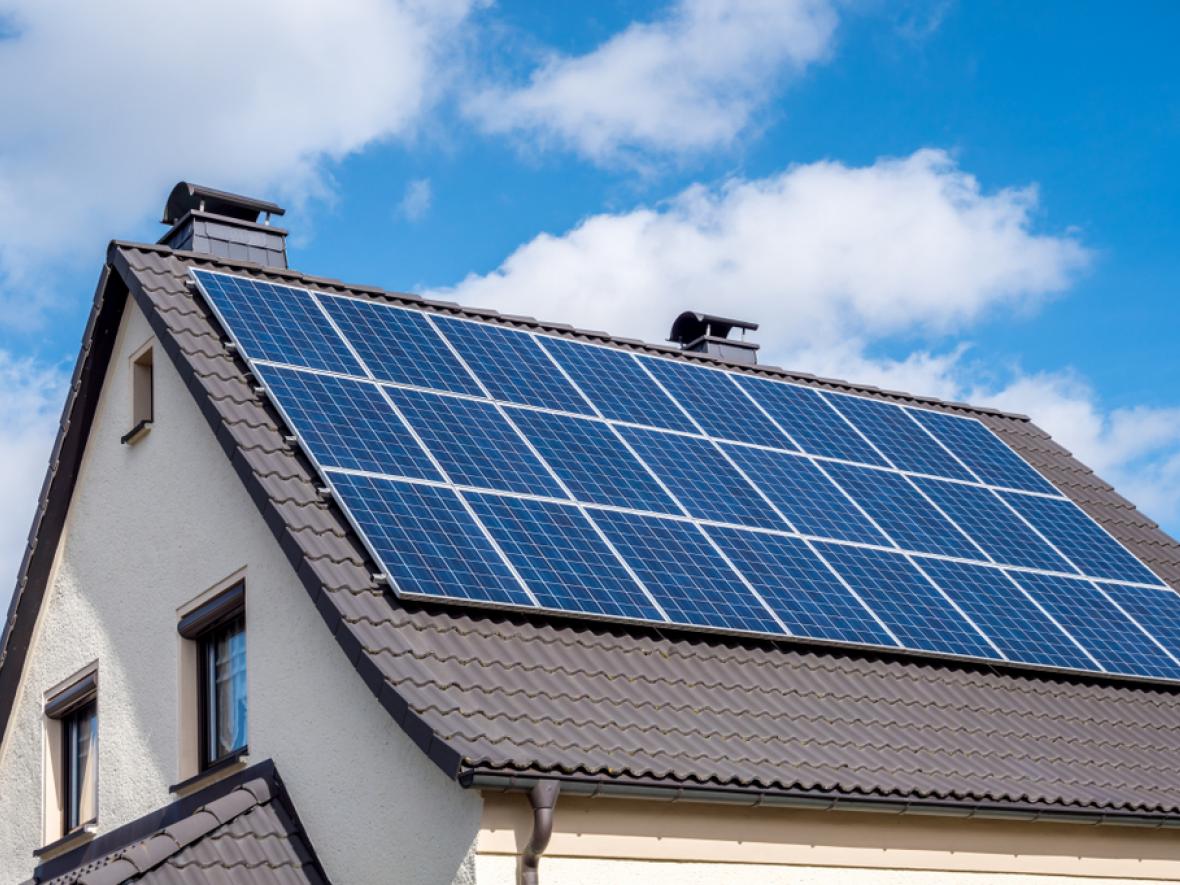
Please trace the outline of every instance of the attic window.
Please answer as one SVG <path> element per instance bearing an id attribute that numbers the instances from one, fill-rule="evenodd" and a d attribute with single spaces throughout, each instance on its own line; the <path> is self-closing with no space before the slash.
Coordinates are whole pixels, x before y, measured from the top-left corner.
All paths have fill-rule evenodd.
<path id="1" fill-rule="evenodd" d="M 152 425 L 154 413 L 153 350 L 150 344 L 143 347 L 131 357 L 132 429 L 120 440 L 125 444 L 135 443 L 145 435 Z"/>
<path id="2" fill-rule="evenodd" d="M 51 838 L 70 835 L 88 828 L 97 819 L 98 774 L 97 672 L 91 671 L 46 699 L 44 710 L 47 721 L 47 733 L 51 764 L 47 766 L 47 773 L 53 780 L 47 798 L 57 799 L 58 821 L 47 820 L 48 834 Z"/>

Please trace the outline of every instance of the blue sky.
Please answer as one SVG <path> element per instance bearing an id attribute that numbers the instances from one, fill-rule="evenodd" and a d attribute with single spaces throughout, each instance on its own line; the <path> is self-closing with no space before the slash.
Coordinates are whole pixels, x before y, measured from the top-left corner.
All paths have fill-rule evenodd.
<path id="1" fill-rule="evenodd" d="M 106 242 L 113 237 L 155 241 L 165 194 L 181 178 L 276 199 L 289 207 L 293 265 L 307 272 L 448 297 L 659 340 L 680 308 L 714 309 L 759 321 L 766 359 L 796 368 L 1025 411 L 1173 532 L 1180 531 L 1180 365 L 1173 340 L 1180 318 L 1180 79 L 1173 58 L 1180 11 L 1173 3 L 1140 3 L 1117 11 L 1097 3 L 827 2 L 823 0 L 577 4 L 396 0 L 345 0 L 320 6 L 214 0 L 183 11 L 145 0 L 83 5 L 66 17 L 33 0 L 0 0 L 0 278 L 0 467 L 9 502 L 0 520 L 0 572 L 14 574 Z"/>

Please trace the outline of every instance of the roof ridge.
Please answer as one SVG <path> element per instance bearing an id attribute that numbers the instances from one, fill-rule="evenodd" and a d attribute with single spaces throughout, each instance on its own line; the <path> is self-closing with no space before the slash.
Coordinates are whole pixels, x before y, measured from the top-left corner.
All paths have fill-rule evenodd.
<path id="1" fill-rule="evenodd" d="M 187 263 L 205 265 L 291 281 L 305 288 L 338 289 L 348 293 L 404 303 L 409 307 L 434 309 L 474 319 L 517 327 L 528 327 L 563 335 L 587 338 L 619 347 L 667 357 L 674 357 L 756 376 L 779 378 L 837 388 L 853 393 L 870 394 L 885 398 L 907 400 L 918 404 L 933 405 L 979 415 L 987 415 L 1024 422 L 1032 421 L 1028 415 L 1001 409 L 823 376 L 773 365 L 734 363 L 711 355 L 686 352 L 675 346 L 644 341 L 599 330 L 583 329 L 564 323 L 505 313 L 489 308 L 469 306 L 364 284 L 353 284 L 334 278 L 318 277 L 288 268 L 273 268 L 253 262 L 170 248 L 161 244 L 150 244 L 121 240 L 112 240 L 109 249 L 132 249 L 175 257 Z"/>

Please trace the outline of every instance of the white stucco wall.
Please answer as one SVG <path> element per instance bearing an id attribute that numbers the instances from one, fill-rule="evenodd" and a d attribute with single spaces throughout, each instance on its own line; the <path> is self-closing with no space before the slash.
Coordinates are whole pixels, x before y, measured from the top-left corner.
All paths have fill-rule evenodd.
<path id="1" fill-rule="evenodd" d="M 332 638 L 167 357 L 156 350 L 155 424 L 146 438 L 132 446 L 120 445 L 119 437 L 131 427 L 128 356 L 152 337 L 144 316 L 130 303 L 123 321 L 51 581 L 0 758 L 0 885 L 23 882 L 35 864 L 31 852 L 41 844 L 43 692 L 94 659 L 99 660 L 99 832 L 109 830 L 173 800 L 167 787 L 179 779 L 177 609 L 239 569 L 246 568 L 250 760 L 273 757 L 330 877 L 340 883 L 451 883 L 480 827 L 480 797 L 457 787 L 430 763 L 377 703 Z"/>

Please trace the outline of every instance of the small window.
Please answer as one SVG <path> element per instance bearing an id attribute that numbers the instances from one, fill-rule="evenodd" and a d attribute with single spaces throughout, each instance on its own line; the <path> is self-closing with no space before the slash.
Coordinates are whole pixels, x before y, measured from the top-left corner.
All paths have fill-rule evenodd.
<path id="1" fill-rule="evenodd" d="M 62 800 L 64 811 L 63 833 L 67 834 L 94 822 L 97 817 L 98 773 L 98 725 L 96 700 L 91 700 L 70 714 L 62 723 L 64 775 L 63 779 L 64 793 Z"/>
<path id="2" fill-rule="evenodd" d="M 195 763 L 198 774 L 240 756 L 247 748 L 248 719 L 244 585 L 240 582 L 183 617 L 178 626 L 178 633 L 193 644 L 195 661 L 196 719 Z"/>
<path id="3" fill-rule="evenodd" d="M 154 419 L 153 364 L 153 350 L 151 346 L 145 346 L 131 358 L 132 416 L 132 429 L 121 439 L 124 444 L 136 442 L 149 430 Z"/>

